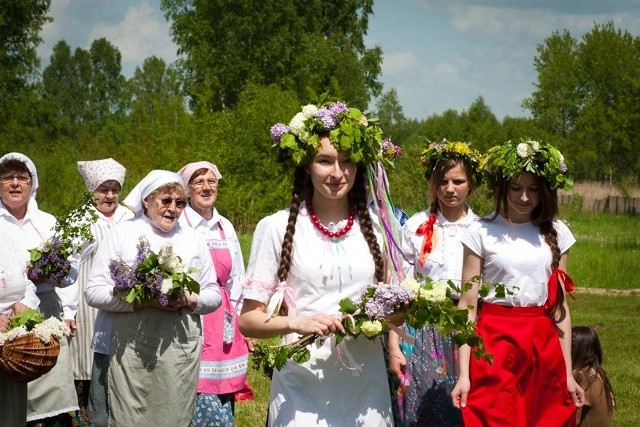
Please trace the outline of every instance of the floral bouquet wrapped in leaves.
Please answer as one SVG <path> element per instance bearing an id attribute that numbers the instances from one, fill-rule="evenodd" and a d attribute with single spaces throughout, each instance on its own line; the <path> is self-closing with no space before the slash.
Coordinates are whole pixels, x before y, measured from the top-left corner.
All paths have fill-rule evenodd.
<path id="1" fill-rule="evenodd" d="M 0 372 L 18 381 L 29 382 L 43 375 L 51 370 L 56 363 L 60 348 L 59 340 L 70 333 L 68 326 L 63 322 L 53 317 L 46 319 L 35 309 L 28 309 L 12 317 L 7 331 L 0 333 Z"/>
<path id="2" fill-rule="evenodd" d="M 468 344 L 473 348 L 476 356 L 491 360 L 491 355 L 487 354 L 480 336 L 475 332 L 473 323 L 468 322 L 468 309 L 458 308 L 449 296 L 451 291 L 455 286 L 450 281 L 446 284 L 435 282 L 428 278 L 421 282 L 410 277 L 398 284 L 382 284 L 368 286 L 355 297 L 342 299 L 339 303 L 340 317 L 346 333 L 337 332 L 336 344 L 338 345 L 346 336 L 357 337 L 363 335 L 368 339 L 372 340 L 391 329 L 398 331 L 402 336 L 402 331 L 389 322 L 389 316 L 402 313 L 407 324 L 418 329 L 433 323 L 443 335 L 456 331 L 455 340 L 458 345 Z M 319 335 L 309 334 L 290 344 L 279 346 L 270 346 L 264 342 L 258 343 L 252 355 L 254 368 L 262 368 L 265 375 L 270 376 L 275 368 L 279 370 L 290 358 L 300 364 L 310 360 L 310 350 L 306 347 L 317 339 Z"/>
<path id="3" fill-rule="evenodd" d="M 169 243 L 161 247 L 158 253 L 151 251 L 148 241 L 144 237 L 140 237 L 137 247 L 137 255 L 133 265 L 129 265 L 121 259 L 111 259 L 109 265 L 110 274 L 115 283 L 113 293 L 118 298 L 130 303 L 156 300 L 162 306 L 168 306 L 170 301 L 176 299 L 187 291 L 199 294 L 200 288 L 199 283 L 189 275 L 196 270 L 185 268 L 181 258 L 173 253 L 173 244 Z"/>
<path id="4" fill-rule="evenodd" d="M 92 193 L 86 193 L 82 204 L 70 212 L 62 219 L 58 221 L 54 229 L 54 235 L 43 243 L 37 248 L 30 250 L 29 280 L 37 280 L 44 277 L 56 283 L 60 283 L 69 274 L 71 267 L 69 258 L 77 252 L 85 241 L 92 242 L 94 239 L 91 230 L 91 226 L 97 219 L 97 215 L 93 209 L 93 197 Z"/>

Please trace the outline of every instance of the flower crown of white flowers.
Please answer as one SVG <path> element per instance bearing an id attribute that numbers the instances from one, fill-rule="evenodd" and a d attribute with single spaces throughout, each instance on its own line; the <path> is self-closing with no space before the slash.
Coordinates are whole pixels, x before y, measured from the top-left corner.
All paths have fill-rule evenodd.
<path id="1" fill-rule="evenodd" d="M 570 189 L 573 185 L 573 180 L 564 157 L 560 151 L 550 144 L 523 138 L 516 142 L 508 141 L 501 145 L 495 146 L 488 150 L 483 162 L 483 167 L 488 173 L 487 178 L 492 184 L 496 184 L 499 178 L 515 179 L 523 172 L 529 172 L 539 177 L 545 178 L 548 182 L 551 189 Z"/>
<path id="2" fill-rule="evenodd" d="M 291 120 L 288 125 L 281 123 L 274 124 L 270 130 L 271 137 L 282 158 L 291 160 L 298 166 L 310 162 L 320 146 L 320 137 L 326 135 L 337 150 L 346 152 L 351 161 L 367 165 L 380 161 L 385 167 L 392 167 L 394 160 L 402 154 L 402 150 L 393 144 L 390 139 L 383 139 L 383 133 L 374 118 L 369 118 L 359 110 L 355 108 L 350 108 L 342 101 L 306 105 Z"/>

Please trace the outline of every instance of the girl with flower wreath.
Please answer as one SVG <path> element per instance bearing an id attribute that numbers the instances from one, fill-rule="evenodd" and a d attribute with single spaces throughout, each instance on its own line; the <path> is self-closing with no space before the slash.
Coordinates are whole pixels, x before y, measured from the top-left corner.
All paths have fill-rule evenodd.
<path id="1" fill-rule="evenodd" d="M 477 217 L 466 202 L 467 196 L 481 183 L 480 154 L 467 143 L 443 141 L 433 142 L 421 153 L 421 164 L 426 167 L 425 176 L 429 182 L 430 208 L 415 214 L 403 225 L 403 241 L 405 255 L 409 262 L 406 274 L 410 277 L 429 277 L 435 281 L 446 282 L 450 280 L 460 288 L 463 249 L 460 238 Z M 400 416 L 402 424 L 408 426 L 451 426 L 461 424 L 460 413 L 451 403 L 450 394 L 456 382 L 455 363 L 457 353 L 452 334 L 442 337 L 433 324 L 418 330 L 405 325 L 404 330 L 415 339 L 414 344 L 399 340 L 398 334 L 390 331 L 389 344 L 390 368 L 400 382 Z M 460 294 L 452 289 L 451 295 L 457 303 Z"/>
<path id="2" fill-rule="evenodd" d="M 583 405 L 584 393 L 573 377 L 571 354 L 571 319 L 564 292 L 573 290 L 573 283 L 565 272 L 569 248 L 575 243 L 575 239 L 565 224 L 558 220 L 557 188 L 571 187 L 572 182 L 563 155 L 550 144 L 524 139 L 517 142 L 510 141 L 490 149 L 484 160 L 490 189 L 495 192 L 495 210 L 488 218 L 475 222 L 461 239 L 464 246 L 462 282 L 471 284 L 461 295 L 459 306 L 469 308 L 469 319 L 474 322 L 488 352 L 494 356 L 493 363 L 470 357 L 470 346 L 461 346 L 459 350 L 459 378 L 451 395 L 454 406 L 461 408 L 464 426 L 576 426 L 576 409 Z M 490 287 L 478 312 L 480 281 Z M 503 284 L 507 292 L 502 295 L 495 292 L 495 284 Z"/>
<path id="3" fill-rule="evenodd" d="M 274 370 L 271 384 L 267 424 L 271 426 L 392 426 L 391 403 L 380 337 L 374 340 L 346 338 L 336 347 L 334 332 L 344 330 L 339 318 L 339 300 L 354 297 L 366 286 L 385 281 L 385 258 L 381 247 L 382 235 L 374 225 L 374 214 L 368 209 L 366 181 L 371 167 L 377 167 L 382 158 L 380 128 L 357 109 L 336 102 L 322 105 L 307 105 L 287 125 L 278 124 L 271 127 L 271 134 L 282 156 L 293 160 L 295 167 L 291 207 L 261 219 L 255 230 L 244 289 L 244 304 L 239 323 L 244 336 L 264 339 L 281 334 L 284 343 L 291 343 L 301 335 L 312 333 L 324 336 L 310 345 L 310 360 L 301 364 L 290 359 L 280 370 Z"/>

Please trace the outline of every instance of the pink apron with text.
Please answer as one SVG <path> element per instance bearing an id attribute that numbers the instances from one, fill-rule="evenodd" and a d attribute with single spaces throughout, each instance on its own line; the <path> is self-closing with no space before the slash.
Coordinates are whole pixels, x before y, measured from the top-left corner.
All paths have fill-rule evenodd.
<path id="1" fill-rule="evenodd" d="M 209 394 L 223 394 L 234 393 L 244 387 L 246 377 L 248 356 L 248 348 L 239 328 L 236 307 L 232 306 L 229 296 L 225 288 L 225 284 L 231 272 L 232 260 L 227 241 L 222 226 L 218 223 L 220 238 L 207 237 L 207 245 L 215 267 L 222 298 L 222 305 L 212 313 L 202 316 L 203 340 L 199 377 L 197 392 Z M 186 221 L 191 225 L 189 219 L 185 216 Z"/>

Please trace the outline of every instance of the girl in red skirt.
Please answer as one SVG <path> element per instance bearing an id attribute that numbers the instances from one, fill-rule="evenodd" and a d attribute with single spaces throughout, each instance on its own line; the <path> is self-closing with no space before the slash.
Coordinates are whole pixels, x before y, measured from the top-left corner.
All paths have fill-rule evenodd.
<path id="1" fill-rule="evenodd" d="M 471 350 L 467 345 L 459 349 L 459 379 L 452 393 L 453 404 L 461 409 L 465 426 L 507 426 L 511 427 L 556 426 L 576 426 L 576 409 L 583 404 L 583 392 L 573 377 L 571 359 L 571 320 L 564 293 L 574 287 L 565 271 L 569 249 L 576 241 L 565 224 L 558 220 L 557 189 L 572 186 L 563 155 L 554 146 L 535 141 L 521 140 L 494 147 L 488 151 L 485 163 L 490 187 L 495 193 L 495 211 L 488 218 L 476 222 L 462 239 L 464 247 L 462 282 L 472 284 L 461 296 L 459 307 L 470 307 L 469 319 L 474 322 L 488 353 L 493 354 L 493 363 L 470 356 Z M 478 310 L 480 287 L 489 289 Z M 498 283 L 506 289 L 505 296 L 495 290 Z"/>

